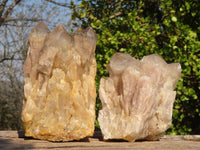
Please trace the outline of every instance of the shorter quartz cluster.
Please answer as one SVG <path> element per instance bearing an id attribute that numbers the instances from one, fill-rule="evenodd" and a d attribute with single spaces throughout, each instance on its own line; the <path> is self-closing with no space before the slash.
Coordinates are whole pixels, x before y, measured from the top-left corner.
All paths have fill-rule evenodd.
<path id="1" fill-rule="evenodd" d="M 95 112 L 96 90 L 95 84 L 96 68 L 95 49 L 96 47 L 97 37 L 93 30 L 90 27 L 85 30 L 79 28 L 74 32 L 72 36 L 68 34 L 61 24 L 51 32 L 49 30 L 43 22 L 41 22 L 33 28 L 29 36 L 29 46 L 26 60 L 24 66 L 24 79 L 25 83 L 24 88 L 24 96 L 25 96 L 22 113 L 22 119 L 26 136 L 30 136 L 39 139 L 43 139 L 53 141 L 63 141 L 78 140 L 85 137 L 93 135 L 94 130 Z"/>
<path id="2" fill-rule="evenodd" d="M 110 76 L 106 78 L 102 78 L 100 82 L 100 87 L 99 91 L 100 99 L 102 103 L 102 110 L 100 110 L 98 118 L 102 132 L 104 140 L 113 139 L 123 139 L 129 141 L 134 141 L 138 139 L 155 140 L 159 139 L 170 126 L 171 124 L 173 104 L 175 99 L 176 93 L 174 89 L 180 77 L 181 73 L 181 67 L 179 63 L 167 64 L 159 55 L 155 54 L 144 56 L 142 60 L 135 59 L 128 54 L 116 53 L 110 60 L 110 64 L 107 66 Z"/>

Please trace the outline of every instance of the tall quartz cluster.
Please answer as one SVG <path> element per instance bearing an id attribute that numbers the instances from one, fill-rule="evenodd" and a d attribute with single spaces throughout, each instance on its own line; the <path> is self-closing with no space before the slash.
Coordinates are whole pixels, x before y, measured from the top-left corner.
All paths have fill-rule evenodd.
<path id="1" fill-rule="evenodd" d="M 123 139 L 129 141 L 134 141 L 138 139 L 155 140 L 162 136 L 164 132 L 168 129 L 171 124 L 172 113 L 173 103 L 174 102 L 176 93 L 174 89 L 180 77 L 181 73 L 181 66 L 177 63 L 167 64 L 159 55 L 155 54 L 143 57 L 141 61 L 136 59 L 132 57 L 128 54 L 116 53 L 110 60 L 110 64 L 107 66 L 110 76 L 104 79 L 102 78 L 100 82 L 100 87 L 99 91 L 100 97 L 102 104 L 102 110 L 100 110 L 98 119 L 103 136 L 104 140 L 113 139 Z"/>
<path id="2" fill-rule="evenodd" d="M 43 22 L 41 22 L 33 28 L 31 33 L 29 36 L 29 47 L 26 60 L 24 66 L 24 78 L 25 82 L 24 91 L 25 96 L 22 114 L 22 119 L 26 136 L 29 136 L 40 139 L 44 139 L 52 141 L 61 141 L 78 140 L 88 136 L 92 136 L 94 131 L 95 111 L 96 92 L 95 83 L 96 67 L 95 52 L 97 37 L 93 30 L 90 27 L 83 31 L 80 27 L 72 36 L 67 33 L 61 24 L 51 32 L 49 30 Z"/>

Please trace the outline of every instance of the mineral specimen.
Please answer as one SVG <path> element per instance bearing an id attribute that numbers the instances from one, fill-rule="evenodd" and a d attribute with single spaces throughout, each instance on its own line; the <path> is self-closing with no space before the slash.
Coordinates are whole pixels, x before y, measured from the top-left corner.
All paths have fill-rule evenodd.
<path id="1" fill-rule="evenodd" d="M 61 141 L 78 140 L 88 136 L 92 136 L 94 131 L 95 111 L 96 92 L 95 83 L 96 67 L 95 52 L 97 37 L 93 30 L 90 27 L 85 30 L 79 28 L 72 36 L 67 33 L 61 24 L 50 33 L 49 30 L 43 22 L 41 22 L 33 28 L 31 33 L 29 36 L 29 47 L 26 60 L 24 66 L 24 79 L 25 83 L 24 88 L 24 94 L 25 96 L 22 113 L 22 119 L 26 136 L 30 136 L 39 139 L 44 139 L 52 141 Z"/>
<path id="2" fill-rule="evenodd" d="M 141 61 L 136 59 L 132 57 L 128 54 L 116 53 L 110 60 L 110 64 L 107 66 L 110 76 L 104 79 L 102 78 L 100 82 L 100 90 L 99 88 L 100 99 L 102 103 L 102 110 L 100 110 L 98 118 L 104 139 L 106 140 L 111 139 L 123 139 L 129 141 L 134 141 L 138 139 L 155 140 L 159 139 L 163 134 L 167 130 L 171 124 L 172 113 L 173 103 L 174 102 L 176 93 L 174 89 L 180 77 L 181 73 L 181 66 L 177 63 L 167 64 L 159 55 L 155 54 L 143 57 Z"/>

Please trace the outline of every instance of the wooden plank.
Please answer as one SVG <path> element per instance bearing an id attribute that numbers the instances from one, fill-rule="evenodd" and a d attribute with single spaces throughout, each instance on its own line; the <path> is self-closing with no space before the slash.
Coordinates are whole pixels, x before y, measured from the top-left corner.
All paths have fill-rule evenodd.
<path id="1" fill-rule="evenodd" d="M 198 140 L 190 140 L 193 138 L 184 138 L 187 136 L 172 136 L 166 135 L 158 141 L 138 141 L 134 142 L 118 141 L 103 141 L 99 132 L 95 132 L 94 137 L 90 138 L 87 138 L 79 141 L 63 142 L 51 142 L 42 140 L 38 140 L 30 138 L 28 138 L 24 136 L 24 132 L 12 131 L 0 131 L 0 149 L 4 150 L 23 149 L 60 149 L 58 150 L 67 149 L 92 149 L 99 150 L 97 149 L 110 150 L 128 149 L 139 150 L 143 149 L 148 150 L 152 149 L 167 150 L 200 150 L 200 141 Z M 200 137 L 200 135 L 194 135 L 195 139 Z"/>

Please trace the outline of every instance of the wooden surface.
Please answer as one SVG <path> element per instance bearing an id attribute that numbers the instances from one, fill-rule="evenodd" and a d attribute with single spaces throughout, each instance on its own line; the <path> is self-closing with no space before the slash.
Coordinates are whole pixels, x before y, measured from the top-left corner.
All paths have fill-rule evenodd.
<path id="1" fill-rule="evenodd" d="M 23 132 L 13 131 L 0 131 L 0 149 L 5 150 L 20 149 L 18 150 L 25 149 L 36 149 L 34 150 L 42 149 L 46 150 L 47 149 L 55 149 L 59 150 L 66 149 L 80 149 L 109 150 L 114 149 L 112 150 L 120 149 L 147 150 L 153 149 L 156 150 L 200 150 L 200 135 L 190 136 L 171 136 L 167 135 L 162 138 L 158 141 L 138 141 L 134 142 L 118 141 L 102 141 L 101 134 L 98 132 L 95 133 L 94 137 L 90 138 L 87 138 L 80 141 L 64 142 L 52 142 L 40 140 L 36 140 L 31 138 L 27 138 L 25 137 Z"/>

